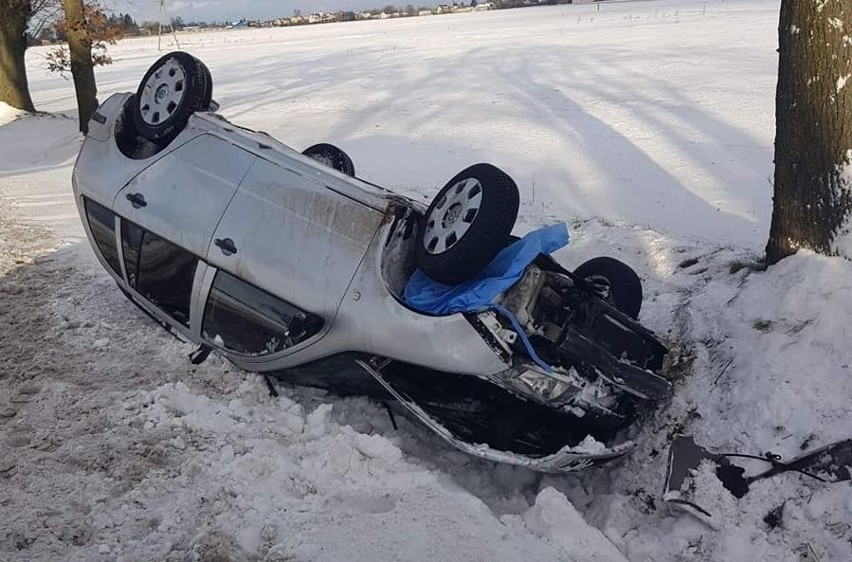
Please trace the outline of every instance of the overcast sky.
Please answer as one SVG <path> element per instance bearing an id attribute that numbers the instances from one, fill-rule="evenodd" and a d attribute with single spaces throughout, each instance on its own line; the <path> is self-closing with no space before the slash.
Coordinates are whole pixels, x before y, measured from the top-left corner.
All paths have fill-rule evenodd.
<path id="1" fill-rule="evenodd" d="M 299 9 L 305 14 L 322 11 L 329 12 L 375 8 L 390 4 L 403 6 L 409 3 L 419 6 L 431 6 L 440 2 L 429 0 L 414 1 L 410 0 L 166 0 L 167 14 L 172 17 L 179 16 L 186 21 L 194 20 L 213 21 L 229 20 L 234 21 L 244 17 L 250 19 L 266 19 L 274 17 L 287 17 L 293 15 L 294 9 Z M 128 13 L 138 22 L 158 19 L 160 0 L 102 0 L 105 6 L 115 12 Z"/>

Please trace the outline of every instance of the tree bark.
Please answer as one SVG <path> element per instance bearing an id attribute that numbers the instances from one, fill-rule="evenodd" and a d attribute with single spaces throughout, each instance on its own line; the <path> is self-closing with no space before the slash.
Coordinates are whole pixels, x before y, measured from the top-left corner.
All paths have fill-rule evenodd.
<path id="1" fill-rule="evenodd" d="M 25 66 L 25 52 L 27 47 L 26 34 L 28 22 L 32 14 L 29 0 L 0 0 L 0 100 L 13 107 L 29 111 L 34 111 L 34 106 L 30 95 Z"/>
<path id="2" fill-rule="evenodd" d="M 766 250 L 769 265 L 801 249 L 809 249 L 822 254 L 839 255 L 852 259 L 852 241 L 850 217 L 852 212 L 852 100 L 852 7 L 847 0 L 782 0 L 779 27 L 779 74 L 776 95 L 776 120 L 774 202 L 770 235 Z"/>
<path id="3" fill-rule="evenodd" d="M 69 46 L 71 65 L 71 71 L 74 83 L 78 108 L 80 131 L 86 134 L 88 130 L 88 122 L 98 107 L 97 92 L 91 51 L 92 43 L 87 27 L 83 0 L 63 0 L 67 30 L 67 39 Z"/>

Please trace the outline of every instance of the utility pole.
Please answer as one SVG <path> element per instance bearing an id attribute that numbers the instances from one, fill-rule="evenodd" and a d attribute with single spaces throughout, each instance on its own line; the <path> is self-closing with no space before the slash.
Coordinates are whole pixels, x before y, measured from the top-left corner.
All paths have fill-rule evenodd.
<path id="1" fill-rule="evenodd" d="M 158 51 L 162 51 L 161 44 L 163 24 L 163 19 L 168 17 L 165 0 L 160 0 L 159 28 L 158 29 Z M 170 18 L 166 20 L 168 21 L 168 25 L 171 30 L 175 43 L 177 49 L 180 49 L 180 47 L 174 27 L 171 22 Z"/>

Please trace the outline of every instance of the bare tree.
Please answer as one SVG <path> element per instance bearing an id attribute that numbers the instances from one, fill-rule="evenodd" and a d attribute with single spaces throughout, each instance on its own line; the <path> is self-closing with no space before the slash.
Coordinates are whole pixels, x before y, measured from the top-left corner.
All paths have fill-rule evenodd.
<path id="1" fill-rule="evenodd" d="M 97 91 L 92 58 L 92 42 L 87 25 L 86 10 L 83 0 L 63 0 L 65 14 L 66 36 L 68 42 L 70 54 L 70 65 L 75 87 L 78 109 L 80 131 L 86 134 L 88 130 L 88 121 L 99 105 L 96 96 Z"/>
<path id="2" fill-rule="evenodd" d="M 0 100 L 14 107 L 28 111 L 34 111 L 34 107 L 29 91 L 24 58 L 27 45 L 27 31 L 28 23 L 33 14 L 30 0 L 0 0 Z"/>
<path id="3" fill-rule="evenodd" d="M 29 33 L 31 37 L 39 37 L 43 29 L 48 28 L 62 15 L 62 7 L 61 0 L 30 0 L 32 11 L 32 16 L 29 22 Z"/>
<path id="4" fill-rule="evenodd" d="M 782 0 L 779 27 L 779 73 L 776 96 L 776 124 L 774 202 L 770 235 L 766 250 L 768 263 L 772 264 L 802 248 L 830 255 L 840 254 L 852 260 L 852 192 L 852 52 L 852 12 L 848 0 Z"/>

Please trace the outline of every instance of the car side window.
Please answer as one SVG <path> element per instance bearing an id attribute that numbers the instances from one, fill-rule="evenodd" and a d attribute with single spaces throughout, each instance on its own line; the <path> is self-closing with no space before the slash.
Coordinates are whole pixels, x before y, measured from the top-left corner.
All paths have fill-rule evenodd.
<path id="1" fill-rule="evenodd" d="M 199 260 L 196 256 L 158 236 L 141 228 L 130 222 L 122 220 L 122 247 L 127 275 L 129 285 L 164 312 L 185 326 L 189 327 L 191 294 L 196 269 Z"/>
<path id="2" fill-rule="evenodd" d="M 311 337 L 321 329 L 323 322 L 318 316 L 306 312 L 221 270 L 216 273 L 208 299 L 202 323 L 202 334 L 204 338 L 228 350 L 245 355 L 265 355 L 281 351 Z"/>
<path id="3" fill-rule="evenodd" d="M 117 248 L 115 233 L 115 214 L 108 209 L 88 199 L 84 199 L 85 210 L 91 232 L 97 246 L 103 257 L 110 267 L 117 273 L 121 274 L 120 263 Z"/>

